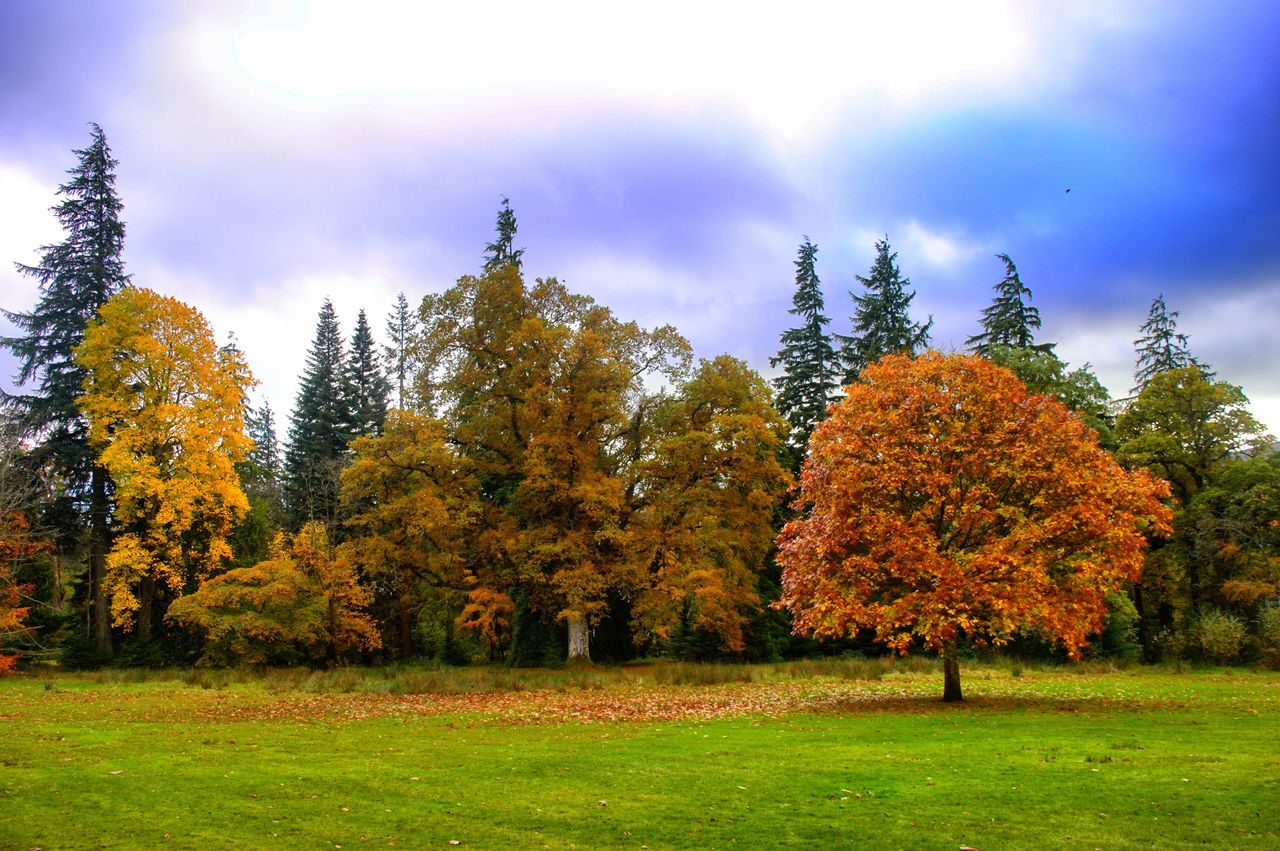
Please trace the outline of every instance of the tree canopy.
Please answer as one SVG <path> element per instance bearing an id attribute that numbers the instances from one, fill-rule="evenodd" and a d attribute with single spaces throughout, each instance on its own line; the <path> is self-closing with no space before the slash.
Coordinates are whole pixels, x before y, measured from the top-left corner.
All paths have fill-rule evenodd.
<path id="1" fill-rule="evenodd" d="M 782 366 L 782 373 L 773 381 L 777 394 L 776 407 L 791 425 L 790 443 L 798 459 L 802 455 L 813 427 L 824 417 L 827 406 L 837 397 L 833 395 L 838 379 L 838 365 L 830 337 L 825 329 L 831 320 L 824 313 L 824 299 L 815 265 L 818 248 L 806 237 L 798 252 L 795 280 L 796 288 L 790 313 L 800 319 L 800 325 L 781 334 L 782 350 L 769 361 L 773 367 Z"/>
<path id="2" fill-rule="evenodd" d="M 1031 290 L 1023 284 L 1015 265 L 1008 255 L 1000 254 L 996 257 L 1004 263 L 1006 271 L 1005 277 L 994 286 L 997 294 L 992 304 L 982 312 L 982 331 L 966 340 L 966 345 L 975 353 L 986 356 L 992 347 L 997 345 L 1045 352 L 1049 352 L 1055 345 L 1051 343 L 1035 344 L 1034 333 L 1041 328 L 1041 319 L 1038 309 L 1030 304 Z"/>
<path id="3" fill-rule="evenodd" d="M 913 322 L 908 311 L 916 293 L 909 291 L 910 281 L 902 276 L 896 262 L 897 252 L 891 252 L 887 237 L 876 242 L 877 256 L 867 277 L 857 276 L 864 289 L 862 294 L 850 293 L 856 306 L 850 336 L 838 335 L 841 343 L 841 358 L 845 368 L 844 383 L 855 381 L 862 369 L 886 355 L 900 353 L 916 354 L 928 346 L 932 317 L 924 324 Z"/>

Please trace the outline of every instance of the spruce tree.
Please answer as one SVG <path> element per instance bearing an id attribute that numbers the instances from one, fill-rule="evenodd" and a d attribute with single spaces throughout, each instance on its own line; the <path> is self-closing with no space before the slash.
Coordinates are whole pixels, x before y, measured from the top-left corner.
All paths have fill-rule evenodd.
<path id="1" fill-rule="evenodd" d="M 383 371 L 375 342 L 364 310 L 360 310 L 351 342 L 350 355 L 346 362 L 345 390 L 350 418 L 347 427 L 347 433 L 352 438 L 365 435 L 380 435 L 386 418 L 390 388 Z"/>
<path id="2" fill-rule="evenodd" d="M 517 224 L 515 216 L 509 205 L 509 199 L 503 196 L 502 207 L 498 213 L 496 228 L 497 235 L 494 241 L 486 246 L 486 255 L 483 272 L 488 273 L 498 270 L 509 264 L 521 269 L 524 249 L 514 249 L 514 241 L 517 230 Z"/>
<path id="3" fill-rule="evenodd" d="M 278 520 L 282 510 L 281 482 L 283 475 L 283 465 L 276 428 L 275 416 L 269 402 L 264 402 L 261 408 L 250 408 L 246 417 L 247 434 L 255 443 L 243 463 L 242 478 L 246 494 L 251 498 L 262 498 L 271 506 L 274 517 Z"/>
<path id="4" fill-rule="evenodd" d="M 109 656 L 111 649 L 109 599 L 104 590 L 105 557 L 109 547 L 109 477 L 88 445 L 88 426 L 76 403 L 87 372 L 75 362 L 73 352 L 83 340 L 87 324 L 111 297 L 129 283 L 121 258 L 126 227 L 119 217 L 123 206 L 115 190 L 117 160 L 113 158 L 101 127 L 91 123 L 91 145 L 74 151 L 80 161 L 67 172 L 71 178 L 57 189 L 63 199 L 52 209 L 66 234 L 63 242 L 42 247 L 40 260 L 33 266 L 17 264 L 18 272 L 39 282 L 40 296 L 32 312 L 4 312 L 20 334 L 0 340 L 15 356 L 20 365 L 15 380 L 19 386 L 33 386 L 33 393 L 4 396 L 4 401 L 15 413 L 39 460 L 50 464 L 74 512 L 59 512 L 75 518 L 87 515 L 88 532 L 90 627 L 97 652 Z"/>
<path id="5" fill-rule="evenodd" d="M 413 395 L 412 386 L 416 369 L 416 359 L 414 347 L 419 325 L 418 315 L 410 308 L 406 295 L 402 292 L 398 294 L 395 306 L 387 318 L 386 327 L 388 338 L 391 342 L 383 348 L 384 359 L 390 384 L 396 395 L 396 407 L 402 410 L 413 407 Z"/>
<path id="6" fill-rule="evenodd" d="M 976 354 L 987 356 L 992 346 L 1004 346 L 1046 352 L 1051 351 L 1055 344 L 1049 343 L 1035 344 L 1034 331 L 1041 328 L 1041 320 L 1038 309 L 1030 304 L 1031 292 L 1021 281 L 1015 265 L 1008 255 L 1000 253 L 997 257 L 1005 264 L 1006 276 L 994 286 L 997 294 L 991 305 L 982 312 L 982 332 L 967 339 L 966 344 Z"/>
<path id="7" fill-rule="evenodd" d="M 290 424 L 286 463 L 285 498 L 291 522 L 295 527 L 312 520 L 332 524 L 336 523 L 338 503 L 338 478 L 345 461 L 351 415 L 347 393 L 344 349 L 338 321 L 332 303 L 327 298 L 320 311 L 315 337 L 310 348 Z"/>
<path id="8" fill-rule="evenodd" d="M 863 368 L 887 354 L 905 352 L 913 355 L 928 346 L 932 317 L 924 324 L 912 322 L 908 311 L 916 293 L 908 291 L 909 279 L 903 278 L 895 262 L 897 253 L 891 252 L 887 237 L 876 242 L 877 257 L 867 277 L 856 276 L 866 291 L 863 295 L 850 293 L 856 305 L 855 314 L 852 318 L 852 330 L 849 336 L 837 335 L 841 343 L 840 357 L 845 367 L 844 384 L 855 382 Z"/>
<path id="9" fill-rule="evenodd" d="M 810 434 L 817 423 L 824 418 L 827 405 L 835 399 L 832 392 L 837 383 L 837 366 L 834 349 L 825 328 L 832 320 L 823 314 L 824 300 L 815 266 L 817 247 L 806 236 L 798 251 L 795 280 L 796 288 L 790 313 L 802 319 L 799 327 L 787 330 L 781 336 L 782 348 L 777 356 L 770 359 L 771 366 L 783 366 L 783 373 L 774 380 L 777 410 L 788 420 L 792 428 L 790 440 L 798 461 L 802 456 Z"/>
<path id="10" fill-rule="evenodd" d="M 1140 328 L 1141 336 L 1134 343 L 1137 354 L 1135 373 L 1135 384 L 1130 393 L 1137 396 L 1155 376 L 1166 371 L 1194 366 L 1199 368 L 1207 379 L 1213 377 L 1213 373 L 1190 354 L 1187 335 L 1177 331 L 1178 311 L 1169 311 L 1161 293 L 1152 303 L 1147 319 Z"/>

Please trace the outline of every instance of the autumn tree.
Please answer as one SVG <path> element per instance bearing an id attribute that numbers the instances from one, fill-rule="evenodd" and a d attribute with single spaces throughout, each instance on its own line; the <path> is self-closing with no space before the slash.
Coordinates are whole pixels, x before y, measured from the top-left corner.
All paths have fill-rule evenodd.
<path id="1" fill-rule="evenodd" d="M 303 660 L 335 662 L 350 654 L 377 650 L 381 642 L 375 625 L 365 611 L 371 597 L 361 585 L 351 564 L 333 552 L 322 524 L 308 523 L 290 540 L 281 533 L 274 542 L 269 559 L 250 567 L 232 569 L 207 581 L 197 591 L 173 603 L 167 617 L 176 625 L 201 631 L 207 642 L 206 660 L 221 663 L 257 664 L 292 663 Z"/>
<path id="2" fill-rule="evenodd" d="M 1190 353 L 1188 336 L 1176 330 L 1179 311 L 1169 311 L 1161 293 L 1152 303 L 1147 319 L 1140 328 L 1140 336 L 1134 343 L 1137 355 L 1135 370 L 1135 386 L 1130 392 L 1135 395 L 1139 394 L 1155 376 L 1168 371 L 1196 367 L 1205 372 L 1207 379 L 1214 375 Z"/>
<path id="3" fill-rule="evenodd" d="M 1038 309 L 1031 305 L 1031 290 L 1024 285 L 1014 263 L 1008 255 L 1000 253 L 997 257 L 1005 266 L 1005 277 L 994 286 L 997 294 L 992 304 L 983 311 L 981 323 L 982 331 L 966 340 L 966 345 L 975 353 L 986 356 L 992 346 L 999 345 L 1048 353 L 1055 345 L 1051 343 L 1035 344 L 1033 334 L 1041 328 L 1041 319 Z"/>
<path id="4" fill-rule="evenodd" d="M 727 355 L 701 363 L 692 377 L 654 411 L 652 448 L 641 472 L 637 513 L 632 522 L 637 562 L 643 572 L 635 581 L 634 629 L 643 641 L 668 642 L 678 631 L 695 629 L 715 637 L 728 652 L 740 652 L 744 645 L 744 626 L 761 605 L 756 578 L 772 544 L 774 512 L 792 481 L 778 459 L 789 428 L 774 407 L 765 381 L 744 363 Z"/>
<path id="5" fill-rule="evenodd" d="M 253 380 L 238 351 L 219 349 L 208 323 L 197 310 L 171 297 L 130 286 L 107 301 L 76 351 L 76 361 L 86 372 L 85 390 L 77 402 L 89 420 L 91 445 L 99 452 L 99 462 L 114 480 L 114 519 L 118 532 L 107 558 L 105 583 L 109 591 L 114 624 L 135 633 L 140 644 L 148 641 L 163 597 L 191 590 L 203 579 L 224 566 L 231 554 L 227 537 L 248 506 L 234 465 L 244 460 L 250 444 L 244 428 L 244 398 Z"/>
<path id="6" fill-rule="evenodd" d="M 781 336 L 782 348 L 777 356 L 770 358 L 771 367 L 782 366 L 782 373 L 773 381 L 777 392 L 777 408 L 791 425 L 791 446 L 799 460 L 802 456 L 812 429 L 825 415 L 826 407 L 838 397 L 833 395 L 839 376 L 838 364 L 826 326 L 832 321 L 824 313 L 824 299 L 815 266 L 817 247 L 806 237 L 800 247 L 796 261 L 795 292 L 790 313 L 798 317 L 801 323 L 798 327 L 785 331 Z"/>
<path id="7" fill-rule="evenodd" d="M 379 597 L 389 602 L 395 644 L 402 659 L 413 652 L 413 631 L 423 604 L 432 599 L 450 598 L 460 601 L 475 584 L 483 547 L 469 536 L 479 521 L 479 489 L 466 461 L 447 444 L 443 423 L 424 414 L 396 409 L 389 413 L 383 435 L 358 438 L 353 444 L 354 458 L 342 477 L 342 497 L 348 508 L 350 538 L 339 550 L 368 580 Z"/>
<path id="8" fill-rule="evenodd" d="M 4 312 L 20 334 L 0 341 L 18 360 L 17 385 L 34 385 L 34 393 L 4 396 L 6 404 L 20 414 L 24 429 L 34 442 L 36 454 L 46 457 L 59 485 L 59 497 L 71 507 L 59 515 L 78 524 L 81 517 L 87 518 L 88 532 L 90 627 L 99 654 L 109 655 L 111 648 L 111 622 L 105 583 L 106 555 L 109 545 L 109 477 L 90 446 L 88 425 L 77 403 L 87 373 L 74 357 L 89 323 L 108 300 L 129 282 L 122 261 L 125 227 L 119 216 L 123 206 L 115 188 L 117 164 L 99 125 L 91 124 L 91 145 L 73 152 L 79 160 L 57 192 L 63 199 L 52 209 L 67 236 L 62 242 L 42 247 L 39 261 L 33 266 L 18 264 L 18 272 L 39 282 L 40 298 L 32 312 Z"/>
<path id="9" fill-rule="evenodd" d="M 962 700 L 957 653 L 962 642 L 998 646 L 1026 627 L 1060 642 L 1074 659 L 1103 622 L 1106 594 L 1139 577 L 1147 531 L 1167 532 L 1170 512 L 1162 503 L 1168 487 L 1143 472 L 1127 473 L 1097 444 L 1095 436 L 1055 398 L 1029 393 L 1015 375 L 978 357 L 930 353 L 914 359 L 898 354 L 867 368 L 813 435 L 796 507 L 803 515 L 786 525 L 779 539 L 785 604 L 793 613 L 796 628 L 823 637 L 847 636 L 868 628 L 879 641 L 902 653 L 917 644 L 941 653 L 944 661 L 944 700 Z"/>
<path id="10" fill-rule="evenodd" d="M 857 276 L 864 289 L 862 294 L 850 293 L 856 307 L 849 336 L 838 335 L 841 343 L 840 356 L 845 368 L 844 383 L 855 381 L 862 369 L 885 355 L 905 352 L 914 355 L 928 346 L 932 317 L 924 324 L 913 322 L 908 311 L 916 293 L 908 290 L 910 280 L 902 276 L 896 262 L 897 252 L 891 252 L 887 238 L 876 242 L 877 257 L 867 277 Z"/>

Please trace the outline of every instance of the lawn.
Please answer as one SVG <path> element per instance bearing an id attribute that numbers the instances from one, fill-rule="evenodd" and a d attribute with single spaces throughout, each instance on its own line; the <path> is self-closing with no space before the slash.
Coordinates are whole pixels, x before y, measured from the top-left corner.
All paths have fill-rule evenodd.
<path id="1" fill-rule="evenodd" d="M 0 681 L 0 848 L 169 847 L 623 847 L 769 847 L 982 848 L 1280 847 L 1280 674 L 1221 669 L 1191 672 L 1054 669 L 966 668 L 966 705 L 941 705 L 937 670 L 863 663 L 748 667 L 663 666 L 563 672 L 447 671 L 401 668 L 389 672 L 165 673 L 29 674 Z"/>

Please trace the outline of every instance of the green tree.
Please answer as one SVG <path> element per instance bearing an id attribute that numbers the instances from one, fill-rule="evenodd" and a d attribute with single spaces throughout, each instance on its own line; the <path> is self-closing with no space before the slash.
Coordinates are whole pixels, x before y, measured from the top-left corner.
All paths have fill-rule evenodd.
<path id="1" fill-rule="evenodd" d="M 1004 263 L 1006 270 L 1005 277 L 994 286 L 997 294 L 992 304 L 983 311 L 982 331 L 966 340 L 966 345 L 977 354 L 987 356 L 991 347 L 998 345 L 1049 353 L 1055 345 L 1051 343 L 1035 344 L 1033 332 L 1041 328 L 1041 319 L 1038 309 L 1030 304 L 1031 290 L 1022 283 L 1015 265 L 1008 255 L 1000 254 L 996 257 Z"/>
<path id="2" fill-rule="evenodd" d="M 802 319 L 799 327 L 787 330 L 781 336 L 782 348 L 777 356 L 770 359 L 771 366 L 782 366 L 783 372 L 774 381 L 777 397 L 777 409 L 791 425 L 790 444 L 795 453 L 797 467 L 814 426 L 825 417 L 826 408 L 836 397 L 833 393 L 838 381 L 838 366 L 830 338 L 825 329 L 831 319 L 823 314 L 824 300 L 815 266 L 817 247 L 806 236 L 796 259 L 796 289 L 790 313 Z"/>
<path id="3" fill-rule="evenodd" d="M 1141 392 L 1156 375 L 1172 370 L 1197 367 L 1210 379 L 1214 376 L 1207 366 L 1201 364 L 1189 351 L 1187 335 L 1177 331 L 1178 311 L 1169 311 L 1161 293 L 1152 303 L 1147 319 L 1139 329 L 1141 335 L 1134 343 L 1137 354 L 1135 373 L 1135 386 L 1130 392 L 1135 395 Z"/>
<path id="4" fill-rule="evenodd" d="M 1110 395 L 1087 363 L 1073 370 L 1053 352 L 1031 348 L 1018 348 L 1002 345 L 991 345 L 984 355 L 991 361 L 1010 370 L 1021 379 L 1030 392 L 1053 395 L 1068 408 L 1081 416 L 1085 424 L 1097 432 L 1100 445 L 1109 451 L 1117 448 L 1114 432 L 1115 421 Z"/>
<path id="5" fill-rule="evenodd" d="M 517 230 L 517 223 L 515 215 L 511 209 L 507 198 L 503 196 L 502 205 L 497 217 L 496 236 L 494 241 L 486 245 L 486 255 L 483 269 L 485 273 L 491 273 L 507 265 L 513 265 L 517 270 L 521 268 L 524 249 L 514 249 L 514 241 Z"/>
<path id="6" fill-rule="evenodd" d="M 378 352 L 365 313 L 362 309 L 358 314 L 356 327 L 352 337 L 350 354 L 346 362 L 345 391 L 350 418 L 347 427 L 347 433 L 352 438 L 360 436 L 380 434 L 386 417 L 390 386 L 384 374 Z"/>
<path id="7" fill-rule="evenodd" d="M 910 279 L 903 278 L 895 261 L 897 256 L 886 238 L 876 242 L 877 257 L 867 277 L 857 276 L 865 291 L 862 295 L 851 293 L 856 307 L 850 336 L 837 335 L 841 345 L 840 356 L 845 367 L 844 384 L 856 381 L 862 369 L 886 355 L 900 353 L 915 354 L 928 346 L 932 317 L 924 324 L 914 323 L 909 316 L 909 307 L 916 294 L 908 290 Z"/>
<path id="8" fill-rule="evenodd" d="M 296 526 L 310 520 L 322 522 L 332 527 L 336 525 L 339 502 L 339 477 L 346 460 L 346 451 L 350 436 L 351 414 L 346 385 L 346 359 L 338 321 L 331 302 L 327 298 L 320 311 L 315 337 L 309 352 L 291 419 L 285 465 L 286 472 L 285 495 L 291 522 Z"/>
<path id="9" fill-rule="evenodd" d="M 413 394 L 413 378 L 418 369 L 415 342 L 419 327 L 418 315 L 410 307 L 405 294 L 401 292 L 386 322 L 387 337 L 391 342 L 383 348 L 383 356 L 391 388 L 395 393 L 395 407 L 402 410 L 413 408 L 415 404 Z"/>
<path id="10" fill-rule="evenodd" d="M 108 656 L 111 650 L 111 620 L 105 587 L 106 555 L 110 546 L 109 515 L 110 478 L 89 445 L 88 424 L 76 402 L 88 373 L 73 356 L 84 337 L 87 325 L 109 299 L 129 282 L 122 261 L 125 227 L 120 218 L 122 204 L 115 190 L 116 165 L 100 126 L 91 123 L 91 142 L 87 148 L 74 150 L 79 162 L 67 172 L 71 178 L 57 189 L 63 199 L 53 209 L 67 237 L 62 242 L 42 247 L 40 260 L 33 266 L 18 264 L 19 272 L 40 282 L 40 297 L 32 312 L 4 312 L 21 334 L 0 341 L 20 363 L 15 382 L 21 386 L 34 385 L 35 393 L 5 396 L 5 402 L 19 412 L 25 431 L 54 472 L 64 499 L 76 510 L 56 512 L 67 518 L 88 517 L 89 585 L 87 589 L 90 627 L 98 653 Z"/>

